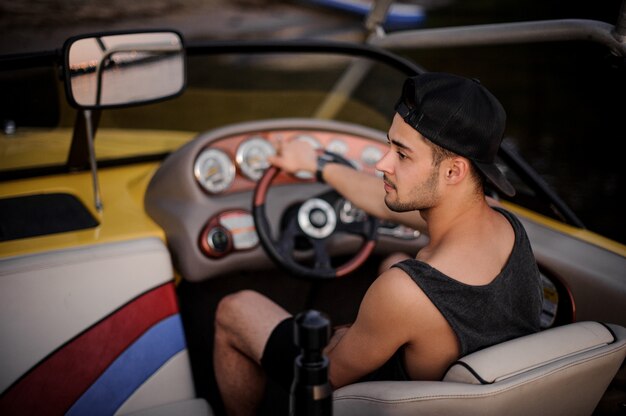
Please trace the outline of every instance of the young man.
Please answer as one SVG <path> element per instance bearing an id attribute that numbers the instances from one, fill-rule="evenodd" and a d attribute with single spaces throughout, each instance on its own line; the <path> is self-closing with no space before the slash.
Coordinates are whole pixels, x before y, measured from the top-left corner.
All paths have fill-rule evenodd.
<path id="1" fill-rule="evenodd" d="M 483 187 L 485 178 L 507 195 L 514 194 L 513 188 L 493 163 L 502 139 L 506 115 L 499 101 L 477 81 L 442 73 L 427 73 L 406 80 L 388 136 L 389 150 L 376 166 L 385 175 L 382 180 L 339 164 L 319 163 L 316 153 L 308 144 L 296 141 L 283 144 L 271 162 L 288 172 L 303 170 L 315 172 L 345 197 L 370 214 L 420 229 L 426 228 L 430 241 L 414 258 L 402 261 L 382 273 L 366 292 L 353 326 L 335 331 L 326 350 L 330 361 L 329 376 L 332 387 L 336 388 L 361 380 L 417 379 L 438 381 L 452 362 L 461 356 L 493 344 L 538 331 L 542 297 L 539 274 L 527 236 L 521 224 L 512 214 L 487 204 Z M 276 380 L 288 389 L 292 377 L 294 349 L 290 315 L 278 305 L 256 292 L 244 291 L 225 297 L 217 308 L 214 359 L 217 381 L 228 414 L 253 414 L 262 397 L 266 376 Z"/>

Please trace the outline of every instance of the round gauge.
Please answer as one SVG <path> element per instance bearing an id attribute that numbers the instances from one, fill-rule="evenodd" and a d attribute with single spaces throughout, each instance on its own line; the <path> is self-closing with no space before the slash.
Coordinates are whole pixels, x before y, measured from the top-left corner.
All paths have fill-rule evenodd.
<path id="1" fill-rule="evenodd" d="M 378 148 L 373 146 L 367 146 L 363 151 L 361 155 L 361 159 L 366 165 L 373 166 L 381 159 L 383 155 L 382 151 Z"/>
<path id="2" fill-rule="evenodd" d="M 257 136 L 244 141 L 238 148 L 236 154 L 236 161 L 242 172 L 245 176 L 254 181 L 260 180 L 265 170 L 269 167 L 268 156 L 274 155 L 276 153 L 272 144 L 263 138 Z"/>
<path id="3" fill-rule="evenodd" d="M 197 158 L 194 165 L 194 175 L 197 181 L 210 193 L 218 193 L 223 191 L 231 185 L 235 176 L 235 167 L 230 158 L 225 152 L 217 149 L 204 149 Z"/>
<path id="4" fill-rule="evenodd" d="M 310 135 L 302 134 L 295 137 L 296 140 L 299 140 L 304 141 L 310 144 L 315 150 L 322 148 L 322 146 L 320 142 L 314 137 Z"/>
<path id="5" fill-rule="evenodd" d="M 338 139 L 334 139 L 327 145 L 326 150 L 340 155 L 344 155 L 347 153 L 348 149 L 348 145 L 342 140 Z"/>

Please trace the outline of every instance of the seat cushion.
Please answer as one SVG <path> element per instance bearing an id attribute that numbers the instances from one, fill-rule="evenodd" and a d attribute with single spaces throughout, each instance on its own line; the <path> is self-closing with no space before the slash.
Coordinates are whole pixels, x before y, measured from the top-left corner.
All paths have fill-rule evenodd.
<path id="1" fill-rule="evenodd" d="M 488 348 L 465 357 L 451 368 L 443 381 L 384 381 L 357 383 L 337 389 L 333 395 L 334 416 L 397 416 L 412 415 L 481 416 L 555 414 L 588 416 L 592 413 L 626 357 L 626 328 L 615 325 L 592 322 L 582 322 L 548 330 Z"/>
<path id="2" fill-rule="evenodd" d="M 163 242 L 154 238 L 88 246 L 0 260 L 0 315 L 4 317 L 0 326 L 0 335 L 3 340 L 0 350 L 3 359 L 0 363 L 0 392 L 5 390 L 22 375 L 54 351 L 60 348 L 69 341 L 140 295 L 173 280 L 173 272 L 169 254 Z"/>
<path id="3" fill-rule="evenodd" d="M 111 243 L 97 244 L 4 259 L 0 261 L 0 312 L 5 318 L 0 325 L 0 393 L 0 414 L 107 414 L 126 413 L 195 398 L 195 392 L 185 337 L 176 296 L 170 255 L 162 239 L 149 237 Z"/>
<path id="4" fill-rule="evenodd" d="M 130 413 L 121 413 L 120 416 L 171 416 L 175 415 L 194 416 L 212 416 L 213 412 L 207 402 L 203 399 L 198 399 L 188 400 L 171 403 L 142 410 Z"/>
<path id="5" fill-rule="evenodd" d="M 509 341 L 475 352 L 460 359 L 452 365 L 444 377 L 444 381 L 478 384 L 487 384 L 508 378 L 512 376 L 571 356 L 583 352 L 603 347 L 615 341 L 613 333 L 603 324 L 596 322 L 580 322 L 569 325 L 552 328 L 548 330 Z"/>

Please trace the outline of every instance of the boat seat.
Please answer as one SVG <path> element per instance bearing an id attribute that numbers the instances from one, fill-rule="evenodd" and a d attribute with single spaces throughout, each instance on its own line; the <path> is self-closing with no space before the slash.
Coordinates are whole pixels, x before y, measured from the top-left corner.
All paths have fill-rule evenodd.
<path id="1" fill-rule="evenodd" d="M 119 416 L 166 416 L 182 415 L 200 416 L 198 415 L 212 416 L 213 412 L 205 399 L 193 399 L 179 402 L 171 403 L 146 409 L 143 409 L 135 412 L 122 414 Z"/>
<path id="2" fill-rule="evenodd" d="M 362 416 L 373 415 L 531 415 L 591 415 L 610 383 L 624 361 L 626 354 L 626 329 L 620 326 L 587 321 L 561 326 L 499 344 L 476 352 L 461 358 L 450 367 L 442 381 L 382 381 L 357 383 L 340 388 L 334 392 L 334 416 L 358 415 Z"/>
<path id="3" fill-rule="evenodd" d="M 7 258 L 0 260 L 0 381 L 0 414 L 98 414 L 107 415 L 131 413 L 149 409 L 156 411 L 159 407 L 197 401 L 188 353 L 176 296 L 170 255 L 164 243 L 159 238 L 142 238 L 134 240 L 86 246 Z M 210 414 L 205 407 L 196 405 L 187 408 L 201 415 Z"/>

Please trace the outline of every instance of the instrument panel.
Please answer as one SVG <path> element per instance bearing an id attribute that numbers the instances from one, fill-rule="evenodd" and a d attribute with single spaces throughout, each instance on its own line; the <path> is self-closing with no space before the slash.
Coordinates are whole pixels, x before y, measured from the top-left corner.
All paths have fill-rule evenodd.
<path id="1" fill-rule="evenodd" d="M 377 174 L 375 165 L 388 150 L 385 132 L 334 120 L 278 119 L 274 120 L 258 120 L 229 125 L 203 132 L 166 158 L 151 178 L 144 198 L 146 211 L 163 229 L 169 242 L 180 274 L 190 281 L 198 281 L 238 271 L 256 270 L 274 265 L 260 245 L 251 210 L 253 193 L 259 180 L 269 166 L 268 157 L 274 153 L 278 141 L 305 140 L 316 147 L 340 154 L 358 169 L 373 175 Z M 314 177 L 302 178 L 282 171 L 272 180 L 272 194 L 268 202 L 267 217 L 278 233 L 285 210 L 329 190 L 327 185 L 318 184 Z M 379 238 L 378 252 L 399 251 L 412 251 L 427 240 L 417 231 L 395 224 L 381 221 L 378 228 Z M 348 254 L 359 246 L 359 239 L 339 233 L 330 243 L 333 256 Z M 339 222 L 348 223 L 361 215 L 360 210 L 344 200 L 333 206 Z"/>
<path id="2" fill-rule="evenodd" d="M 195 158 L 193 173 L 197 184 L 207 193 L 213 195 L 225 195 L 235 192 L 251 190 L 269 166 L 268 157 L 275 154 L 275 146 L 278 141 L 303 140 L 309 143 L 316 149 L 324 149 L 337 153 L 351 161 L 355 168 L 378 174 L 374 166 L 382 157 L 386 151 L 387 144 L 350 134 L 311 130 L 276 130 L 278 131 L 255 132 L 228 136 L 212 142 L 201 150 Z M 276 183 L 286 183 L 301 180 L 313 180 L 313 175 L 307 172 L 297 172 L 295 178 L 282 174 L 277 178 Z"/>

